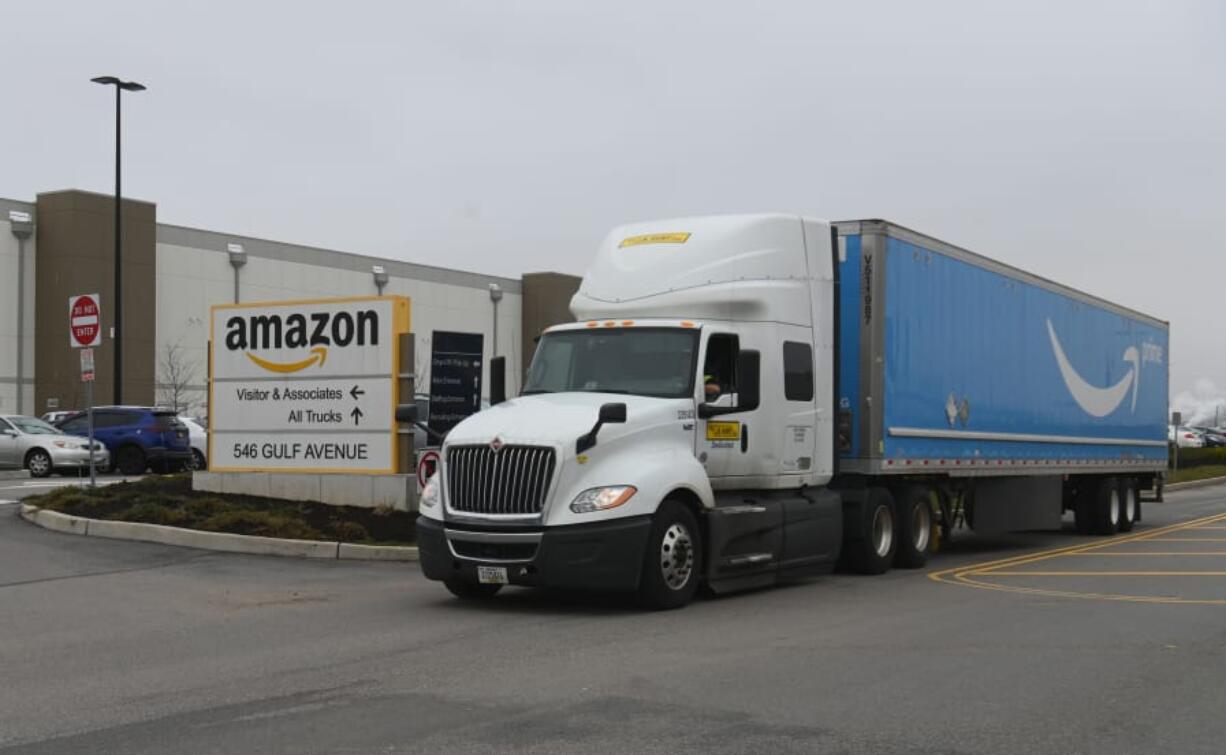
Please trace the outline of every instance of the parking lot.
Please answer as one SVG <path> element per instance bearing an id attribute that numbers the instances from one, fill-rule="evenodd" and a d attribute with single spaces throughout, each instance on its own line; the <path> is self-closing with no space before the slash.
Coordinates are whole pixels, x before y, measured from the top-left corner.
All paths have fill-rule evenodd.
<path id="1" fill-rule="evenodd" d="M 0 507 L 0 753 L 324 752 L 539 753 L 635 752 L 774 753 L 1052 753 L 1219 753 L 1226 734 L 1222 636 L 1226 590 L 1226 487 L 1170 493 L 1165 504 L 1146 504 L 1145 518 L 1132 535 L 1106 539 L 1047 532 L 957 539 L 923 571 L 893 571 L 881 577 L 834 575 L 779 588 L 699 601 L 682 611 L 644 614 L 624 599 L 509 590 L 484 607 L 460 603 L 409 565 L 312 561 L 236 555 L 68 536 L 41 530 L 20 520 L 12 504 Z"/>
<path id="2" fill-rule="evenodd" d="M 936 581 L 1004 592 L 1094 600 L 1175 604 L 1226 605 L 1226 514 L 1216 514 L 1090 544 L 1083 544 L 935 572 L 930 575 Z"/>

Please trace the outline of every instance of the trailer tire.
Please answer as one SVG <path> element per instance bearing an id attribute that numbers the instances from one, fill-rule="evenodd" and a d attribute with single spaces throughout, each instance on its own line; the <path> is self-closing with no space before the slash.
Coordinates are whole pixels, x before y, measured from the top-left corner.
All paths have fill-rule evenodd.
<path id="1" fill-rule="evenodd" d="M 499 592 L 503 585 L 497 584 L 485 584 L 460 580 L 445 580 L 444 585 L 455 597 L 465 600 L 481 600 L 491 598 Z"/>
<path id="2" fill-rule="evenodd" d="M 921 568 L 925 566 L 932 550 L 933 511 L 931 503 L 932 491 L 925 487 L 917 485 L 902 489 L 897 496 L 896 539 L 897 543 L 894 559 L 894 566 L 907 569 Z"/>
<path id="3" fill-rule="evenodd" d="M 1093 523 L 1094 533 L 1100 535 L 1112 535 L 1116 533 L 1120 523 L 1120 510 L 1121 506 L 1120 485 L 1115 477 L 1105 477 L 1100 480 L 1093 497 L 1094 508 Z"/>
<path id="4" fill-rule="evenodd" d="M 1131 532 L 1136 522 L 1139 518 L 1139 497 L 1136 483 L 1130 479 L 1121 479 L 1119 483 L 1120 505 L 1120 513 L 1118 527 L 1118 532 Z"/>
<path id="5" fill-rule="evenodd" d="M 638 592 L 640 602 L 644 607 L 654 610 L 667 610 L 680 608 L 691 602 L 697 590 L 703 556 L 701 532 L 694 516 L 686 506 L 670 499 L 663 502 L 654 516 L 644 555 Z"/>
<path id="6" fill-rule="evenodd" d="M 1076 532 L 1081 535 L 1092 535 L 1095 531 L 1095 498 L 1096 486 L 1091 482 L 1083 480 L 1077 484 L 1074 494 L 1073 507 Z"/>
<path id="7" fill-rule="evenodd" d="M 897 535 L 898 531 L 894 502 L 889 492 L 883 488 L 870 488 L 864 499 L 858 506 L 858 519 L 852 524 L 856 528 L 854 536 L 844 545 L 847 565 L 855 572 L 867 575 L 877 575 L 888 571 L 894 560 L 898 541 Z"/>

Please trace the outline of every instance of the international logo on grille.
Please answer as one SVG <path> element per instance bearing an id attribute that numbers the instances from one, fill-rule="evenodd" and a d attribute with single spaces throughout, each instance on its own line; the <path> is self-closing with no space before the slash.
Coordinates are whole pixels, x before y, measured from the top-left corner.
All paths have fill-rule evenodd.
<path id="1" fill-rule="evenodd" d="M 489 446 L 493 452 L 497 453 L 503 448 L 504 442 L 497 436 L 490 442 Z"/>

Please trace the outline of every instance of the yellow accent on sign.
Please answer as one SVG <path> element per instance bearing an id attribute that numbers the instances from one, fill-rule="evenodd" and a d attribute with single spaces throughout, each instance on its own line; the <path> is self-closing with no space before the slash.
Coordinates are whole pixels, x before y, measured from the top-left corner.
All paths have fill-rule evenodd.
<path id="1" fill-rule="evenodd" d="M 659 233 L 649 234 L 627 237 L 620 242 L 619 248 L 650 244 L 682 244 L 686 242 L 691 234 L 688 232 L 677 232 L 675 233 Z"/>
<path id="2" fill-rule="evenodd" d="M 246 356 L 259 367 L 276 373 L 290 373 L 300 371 L 316 363 L 322 367 L 326 360 L 327 354 L 327 347 L 318 346 L 311 349 L 312 356 L 298 362 L 286 363 L 271 362 L 246 351 Z"/>
<path id="3" fill-rule="evenodd" d="M 741 423 L 738 421 L 708 421 L 706 429 L 706 439 L 710 441 L 732 441 L 739 440 L 741 436 Z"/>

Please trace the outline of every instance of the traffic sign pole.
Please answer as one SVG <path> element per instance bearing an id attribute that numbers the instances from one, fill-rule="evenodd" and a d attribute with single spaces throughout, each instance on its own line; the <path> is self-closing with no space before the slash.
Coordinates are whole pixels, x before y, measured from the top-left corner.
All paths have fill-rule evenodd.
<path id="1" fill-rule="evenodd" d="M 93 389 L 95 378 L 95 369 L 93 348 L 82 348 L 80 352 L 82 380 L 86 385 L 87 415 L 88 429 L 88 459 L 91 487 L 96 487 L 96 475 L 94 461 Z"/>
<path id="2" fill-rule="evenodd" d="M 93 391 L 94 381 L 90 380 L 86 382 L 87 416 L 88 422 L 89 463 L 90 483 L 90 487 L 96 487 L 96 475 L 94 459 L 94 432 Z"/>

